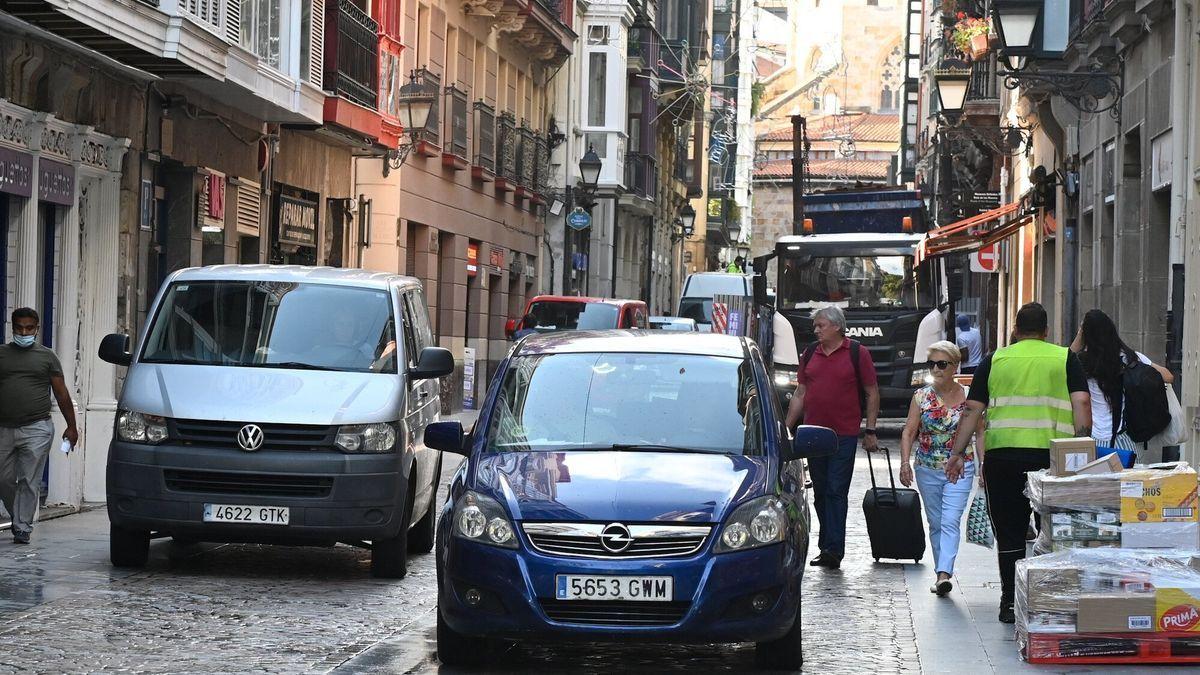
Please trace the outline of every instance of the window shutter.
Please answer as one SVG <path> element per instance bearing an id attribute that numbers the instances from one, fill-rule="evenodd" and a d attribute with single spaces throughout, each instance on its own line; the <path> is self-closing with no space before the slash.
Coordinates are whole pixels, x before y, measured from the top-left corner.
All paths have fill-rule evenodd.
<path id="1" fill-rule="evenodd" d="M 241 0 L 225 0 L 224 4 L 225 8 L 225 38 L 231 45 L 240 45 L 241 35 Z"/>
<path id="2" fill-rule="evenodd" d="M 239 233 L 248 236 L 260 236 L 260 219 L 261 211 L 260 184 L 239 177 L 233 181 L 237 187 L 236 194 L 236 226 Z"/>
<path id="3" fill-rule="evenodd" d="M 309 37 L 310 42 L 308 70 L 308 81 L 319 89 L 323 87 L 323 68 L 325 21 L 325 0 L 312 0 L 311 19 L 310 23 L 311 29 Z"/>

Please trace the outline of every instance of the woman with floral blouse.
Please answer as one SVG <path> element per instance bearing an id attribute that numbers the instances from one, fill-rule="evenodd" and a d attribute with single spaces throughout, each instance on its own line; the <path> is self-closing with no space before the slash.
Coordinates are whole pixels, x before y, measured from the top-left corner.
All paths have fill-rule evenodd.
<path id="1" fill-rule="evenodd" d="M 967 398 L 967 389 L 955 381 L 954 376 L 962 359 L 960 350 L 953 342 L 941 341 L 930 346 L 927 365 L 932 375 L 932 383 L 918 390 L 914 395 L 901 439 L 901 462 L 900 481 L 907 487 L 916 482 L 930 527 L 930 538 L 938 577 L 930 591 L 943 597 L 952 590 L 952 576 L 961 538 L 961 523 L 970 498 L 973 477 L 978 473 L 982 485 L 983 435 L 981 429 L 976 435 L 976 448 L 967 447 L 964 478 L 952 483 L 948 480 L 944 470 Z"/>

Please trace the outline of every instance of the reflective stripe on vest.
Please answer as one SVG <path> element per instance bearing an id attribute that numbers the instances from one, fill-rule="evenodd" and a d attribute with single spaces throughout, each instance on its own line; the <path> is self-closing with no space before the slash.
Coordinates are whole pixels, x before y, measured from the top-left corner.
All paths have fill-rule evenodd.
<path id="1" fill-rule="evenodd" d="M 1066 381 L 1067 349 L 1039 340 L 1025 340 L 997 351 L 993 356 L 988 381 L 990 402 L 987 414 L 987 443 L 989 448 L 1011 447 L 1048 449 L 1050 440 L 1074 436 L 1074 423 L 1069 392 Z"/>

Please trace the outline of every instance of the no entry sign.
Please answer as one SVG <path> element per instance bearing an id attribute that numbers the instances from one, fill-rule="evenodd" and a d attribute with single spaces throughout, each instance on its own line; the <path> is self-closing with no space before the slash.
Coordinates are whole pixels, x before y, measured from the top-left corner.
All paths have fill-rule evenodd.
<path id="1" fill-rule="evenodd" d="M 993 273 L 997 271 L 998 267 L 998 252 L 996 243 L 981 248 L 970 255 L 970 268 L 972 272 L 985 273 Z"/>

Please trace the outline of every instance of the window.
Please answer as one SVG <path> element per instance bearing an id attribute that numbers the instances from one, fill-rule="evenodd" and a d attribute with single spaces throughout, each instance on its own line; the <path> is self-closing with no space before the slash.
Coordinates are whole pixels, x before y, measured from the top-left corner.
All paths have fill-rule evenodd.
<path id="1" fill-rule="evenodd" d="M 607 61 L 607 54 L 602 52 L 590 52 L 589 56 L 588 75 L 587 79 L 588 85 L 588 96 L 587 125 L 592 126 L 604 126 L 606 121 L 606 113 Z"/>
<path id="2" fill-rule="evenodd" d="M 1084 158 L 1081 166 L 1080 179 L 1080 191 L 1081 209 L 1085 211 L 1093 208 L 1094 202 L 1096 184 L 1095 183 L 1095 163 L 1093 155 L 1089 155 Z"/>
<path id="3" fill-rule="evenodd" d="M 609 26 L 601 24 L 599 25 L 588 25 L 588 45 L 608 45 L 609 41 Z"/>
<path id="4" fill-rule="evenodd" d="M 281 29 L 282 21 L 282 9 L 280 0 L 240 0 L 241 6 L 240 18 L 241 22 L 240 38 L 242 47 L 253 53 L 272 67 L 279 68 L 281 63 L 282 41 Z"/>
<path id="5" fill-rule="evenodd" d="M 1103 146 L 1103 186 L 1104 202 L 1109 203 L 1115 201 L 1115 178 L 1116 174 L 1115 167 L 1115 141 L 1110 141 Z"/>

